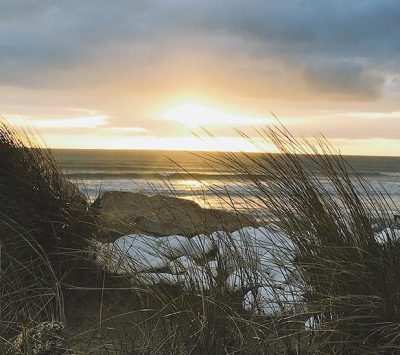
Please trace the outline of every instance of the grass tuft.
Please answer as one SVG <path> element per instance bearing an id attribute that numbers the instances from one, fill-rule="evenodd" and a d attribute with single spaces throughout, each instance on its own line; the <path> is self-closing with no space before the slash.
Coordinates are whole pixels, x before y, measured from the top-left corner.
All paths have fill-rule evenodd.
<path id="1" fill-rule="evenodd" d="M 234 171 L 253 177 L 250 184 L 257 192 L 258 205 L 270 211 L 294 242 L 297 250 L 296 267 L 301 278 L 301 284 L 306 286 L 305 298 L 308 306 L 307 315 L 312 317 L 311 330 L 317 351 L 339 354 L 397 352 L 400 348 L 400 340 L 395 331 L 400 325 L 400 244 L 391 238 L 385 243 L 378 243 L 373 232 L 387 228 L 393 231 L 393 214 L 398 213 L 396 207 L 383 192 L 375 190 L 352 169 L 341 155 L 322 137 L 313 142 L 295 139 L 284 127 L 267 128 L 261 132 L 262 137 L 277 148 L 280 154 L 245 155 L 246 163 L 231 154 L 224 154 L 224 163 Z"/>

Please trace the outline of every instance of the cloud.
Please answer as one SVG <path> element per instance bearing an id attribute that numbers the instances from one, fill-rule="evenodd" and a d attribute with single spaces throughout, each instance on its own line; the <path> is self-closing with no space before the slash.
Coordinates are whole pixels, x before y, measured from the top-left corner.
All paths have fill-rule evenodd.
<path id="1" fill-rule="evenodd" d="M 148 130 L 142 127 L 107 127 L 103 129 L 105 129 L 110 131 L 114 131 L 127 134 L 134 133 L 142 132 L 146 132 Z"/>
<path id="2" fill-rule="evenodd" d="M 97 116 L 93 115 L 80 117 L 68 118 L 44 119 L 36 119 L 31 117 L 16 115 L 5 115 L 4 117 L 7 121 L 16 126 L 28 127 L 41 128 L 64 129 L 79 128 L 95 128 L 107 124 L 109 117 L 101 115 Z"/>
<path id="3" fill-rule="evenodd" d="M 27 114 L 34 107 L 38 113 L 35 117 L 49 117 L 62 123 L 65 118 L 77 113 L 64 112 L 56 118 L 48 114 L 40 114 L 40 108 L 51 110 L 58 107 L 79 107 L 85 110 L 94 109 L 99 116 L 109 117 L 106 123 L 98 127 L 127 127 L 148 129 L 149 134 L 167 134 L 179 131 L 171 122 L 156 123 L 148 111 L 148 107 L 189 92 L 224 101 L 244 104 L 258 117 L 271 110 L 279 114 L 280 108 L 291 105 L 309 112 L 311 106 L 330 108 L 343 102 L 351 106 L 349 110 L 395 110 L 398 105 L 399 86 L 393 79 L 399 76 L 400 68 L 398 39 L 400 35 L 400 2 L 396 0 L 362 0 L 351 2 L 341 0 L 321 1 L 307 0 L 253 1 L 231 0 L 212 1 L 164 0 L 111 1 L 107 0 L 81 1 L 56 1 L 3 0 L 0 14 L 0 92 L 2 104 L 17 112 L 22 106 Z M 364 103 L 387 103 L 388 107 L 353 107 L 357 101 Z M 348 133 L 355 137 L 361 134 L 362 130 Z M 330 127 L 335 133 L 340 128 Z M 45 126 L 52 125 L 48 122 L 41 122 Z"/>
<path id="4" fill-rule="evenodd" d="M 186 127 L 194 128 L 195 127 L 203 127 L 219 125 L 229 126 L 233 127 L 243 125 L 265 125 L 271 121 L 264 117 L 253 117 L 246 115 L 240 115 L 222 110 L 218 108 L 203 104 L 192 102 L 186 102 L 172 107 L 163 112 L 160 117 L 162 120 L 175 121 Z"/>
<path id="5" fill-rule="evenodd" d="M 305 78 L 311 85 L 320 90 L 337 95 L 374 98 L 379 96 L 385 80 L 381 75 L 367 70 L 360 64 L 354 61 L 332 60 L 328 60 L 323 62 L 314 62 L 306 66 L 305 73 Z"/>
<path id="6" fill-rule="evenodd" d="M 302 120 L 292 120 L 288 126 L 292 131 L 302 136 L 312 137 L 321 133 L 325 136 L 330 139 L 334 138 L 339 139 L 373 139 L 375 138 L 400 140 L 400 131 L 398 128 L 400 124 L 400 112 L 395 111 L 391 112 L 336 112 L 317 115 L 311 118 Z"/>
<path id="7" fill-rule="evenodd" d="M 400 46 L 394 46 L 400 35 L 400 4 L 397 0 L 377 2 L 362 0 L 348 4 L 341 0 L 325 2 L 305 1 L 267 1 L 255 0 L 250 3 L 237 0 L 213 1 L 154 0 L 129 2 L 100 0 L 87 2 L 69 1 L 46 1 L 34 3 L 27 1 L 8 1 L 3 2 L 0 21 L 0 82 L 16 85 L 49 86 L 83 84 L 90 85 L 93 81 L 112 80 L 118 81 L 128 77 L 135 77 L 148 67 L 159 67 L 164 72 L 168 72 L 170 62 L 179 61 L 196 71 L 196 64 L 190 59 L 197 56 L 219 63 L 219 69 L 223 70 L 225 64 L 235 58 L 237 68 L 254 65 L 254 71 L 265 61 L 271 62 L 271 58 L 299 70 L 310 61 L 324 61 L 328 57 L 335 59 L 342 58 L 348 63 L 364 57 L 366 71 L 370 71 L 371 67 L 398 65 L 393 56 L 400 54 Z M 336 67 L 344 76 L 348 67 Z M 71 78 L 70 72 L 77 74 Z"/>
<path id="8" fill-rule="evenodd" d="M 343 116 L 350 117 L 361 118 L 365 118 L 373 120 L 388 119 L 400 119 L 400 112 L 396 111 L 394 112 L 352 112 L 343 114 Z"/>

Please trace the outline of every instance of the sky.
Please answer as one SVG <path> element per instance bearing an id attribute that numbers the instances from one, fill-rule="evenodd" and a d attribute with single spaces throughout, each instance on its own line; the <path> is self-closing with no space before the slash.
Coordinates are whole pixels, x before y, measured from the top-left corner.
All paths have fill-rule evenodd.
<path id="1" fill-rule="evenodd" d="M 381 155 L 400 155 L 400 2 L 396 0 L 318 1 L 278 0 L 134 0 L 50 1 L 0 0 L 0 115 L 16 125 L 33 127 L 50 147 L 61 148 L 224 150 L 255 150 L 254 146 L 239 136 L 237 129 L 255 138 L 262 127 L 277 123 L 275 116 L 296 136 L 307 137 L 324 134 L 343 154 Z"/>

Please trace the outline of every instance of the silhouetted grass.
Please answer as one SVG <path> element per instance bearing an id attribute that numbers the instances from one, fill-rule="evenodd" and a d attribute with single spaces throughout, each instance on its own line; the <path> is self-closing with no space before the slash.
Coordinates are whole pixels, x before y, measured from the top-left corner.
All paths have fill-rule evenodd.
<path id="1" fill-rule="evenodd" d="M 99 222 L 85 198 L 74 185 L 65 179 L 50 151 L 41 147 L 26 134 L 3 122 L 0 127 L 0 350 L 7 354 L 4 348 L 19 331 L 44 320 L 60 320 L 69 326 L 69 336 L 78 354 L 297 354 L 371 354 L 400 352 L 400 339 L 397 335 L 400 328 L 400 250 L 397 240 L 388 233 L 386 242 L 377 242 L 374 228 L 392 227 L 393 206 L 388 198 L 376 191 L 356 174 L 341 156 L 323 138 L 313 143 L 295 139 L 283 128 L 264 129 L 260 133 L 263 138 L 277 147 L 281 154 L 264 153 L 260 155 L 221 153 L 219 162 L 245 181 L 256 195 L 248 207 L 267 210 L 294 242 L 296 256 L 293 264 L 280 266 L 291 269 L 293 284 L 302 297 L 295 297 L 288 308 L 278 296 L 273 303 L 281 308 L 281 313 L 271 314 L 263 311 L 260 304 L 248 310 L 243 305 L 245 294 L 251 291 L 256 300 L 259 285 L 270 285 L 270 275 L 259 272 L 257 259 L 251 250 L 232 251 L 227 259 L 218 260 L 218 271 L 205 269 L 207 286 L 200 284 L 193 274 L 181 274 L 181 283 L 176 285 L 147 285 L 132 266 L 132 274 L 112 275 L 105 264 L 103 270 L 93 264 L 97 244 L 88 241 L 95 238 Z M 242 267 L 237 282 L 243 286 L 233 289 L 226 284 L 232 261 Z M 228 248 L 234 245 L 229 232 L 224 241 Z M 209 257 L 205 255 L 197 263 L 205 266 Z M 271 285 L 272 292 L 281 293 L 279 286 Z"/>
<path id="2" fill-rule="evenodd" d="M 25 230 L 29 231 L 29 235 L 36 241 L 53 262 L 53 266 L 60 261 L 65 262 L 71 252 L 83 250 L 87 239 L 91 237 L 93 217 L 90 212 L 87 200 L 77 187 L 66 179 L 59 168 L 58 164 L 49 150 L 40 146 L 27 132 L 15 128 L 3 121 L 0 124 L 0 208 L 1 212 Z M 17 253 L 23 253 L 23 247 Z M 63 251 L 61 259 L 58 254 Z"/>
<path id="3" fill-rule="evenodd" d="M 76 186 L 65 179 L 50 151 L 33 140 L 28 132 L 16 129 L 5 121 L 0 121 L 0 336 L 8 339 L 26 327 L 32 326 L 44 320 L 65 320 L 64 313 L 63 284 L 80 282 L 81 270 L 87 262 L 87 241 L 93 233 L 94 217 L 91 213 L 86 198 L 81 194 Z"/>
<path id="4" fill-rule="evenodd" d="M 315 338 L 315 351 L 323 353 L 348 354 L 361 353 L 397 353 L 400 348 L 400 339 L 397 332 L 400 326 L 400 272 L 400 245 L 388 230 L 387 243 L 378 243 L 374 235 L 374 228 L 393 228 L 393 214 L 397 209 L 383 192 L 376 191 L 353 170 L 339 153 L 323 138 L 312 142 L 296 139 L 286 130 L 280 127 L 262 130 L 261 137 L 278 148 L 280 154 L 244 155 L 252 164 L 245 164 L 233 154 L 224 154 L 223 161 L 234 171 L 254 177 L 250 184 L 256 188 L 259 207 L 263 206 L 275 216 L 296 245 L 297 253 L 296 267 L 307 290 L 304 295 L 308 308 L 307 313 L 312 319 L 310 332 Z M 258 179 L 262 175 L 269 179 Z"/>

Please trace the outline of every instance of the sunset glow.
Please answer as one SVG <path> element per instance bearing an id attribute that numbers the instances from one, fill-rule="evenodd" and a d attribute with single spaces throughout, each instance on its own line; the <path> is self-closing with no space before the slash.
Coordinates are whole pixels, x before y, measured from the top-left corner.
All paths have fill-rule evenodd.
<path id="1" fill-rule="evenodd" d="M 185 137 L 173 136 L 166 137 L 150 136 L 138 136 L 134 138 L 130 136 L 102 135 L 92 135 L 82 136 L 79 144 L 79 148 L 86 149 L 120 149 L 124 150 L 128 149 L 149 150 L 171 150 L 194 151 L 237 151 L 258 152 L 263 150 L 272 151 L 276 150 L 272 146 L 261 141 L 259 141 L 255 144 L 242 137 L 233 137 L 225 136 L 211 137 L 189 136 Z M 51 147 L 65 149 L 70 148 L 71 144 L 71 138 L 60 134 L 46 134 L 41 136 Z"/>
<path id="2" fill-rule="evenodd" d="M 258 0 L 250 4 L 238 1 L 167 2 L 149 0 L 140 4 L 128 2 L 116 6 L 110 2 L 86 2 L 74 7 L 68 2 L 33 2 L 28 5 L 10 1 L 3 6 L 0 23 L 4 36 L 0 37 L 2 52 L 0 59 L 0 116 L 19 126 L 34 127 L 52 147 L 85 148 L 152 149 L 254 149 L 250 143 L 244 143 L 238 131 L 256 139 L 258 130 L 265 125 L 281 123 L 297 137 L 311 137 L 321 133 L 331 141 L 337 143 L 344 154 L 385 155 L 400 155 L 400 70 L 397 46 L 400 30 L 395 14 L 400 4 L 393 0 L 377 4 L 367 0 L 345 5 L 342 1 L 318 2 L 275 2 Z M 206 135 L 202 129 L 214 135 L 213 144 L 203 144 Z"/>
<path id="3" fill-rule="evenodd" d="M 207 127 L 215 125 L 235 126 L 252 125 L 265 125 L 272 122 L 268 119 L 259 117 L 253 117 L 236 114 L 220 109 L 195 102 L 185 102 L 167 109 L 160 117 L 161 119 L 166 120 L 175 121 L 189 128 L 198 127 Z"/>
<path id="4" fill-rule="evenodd" d="M 71 354 L 287 354 L 400 354 L 400 168 L 400 0 L 327 0 L 142 0 L 120 1 L 0 0 L 0 353 Z"/>
<path id="5" fill-rule="evenodd" d="M 108 117 L 103 115 L 97 116 L 95 115 L 79 117 L 68 118 L 54 119 L 40 119 L 17 115 L 5 115 L 4 118 L 10 123 L 16 126 L 24 127 L 32 127 L 37 129 L 44 128 L 62 129 L 69 128 L 93 128 L 104 125 L 108 122 Z"/>

